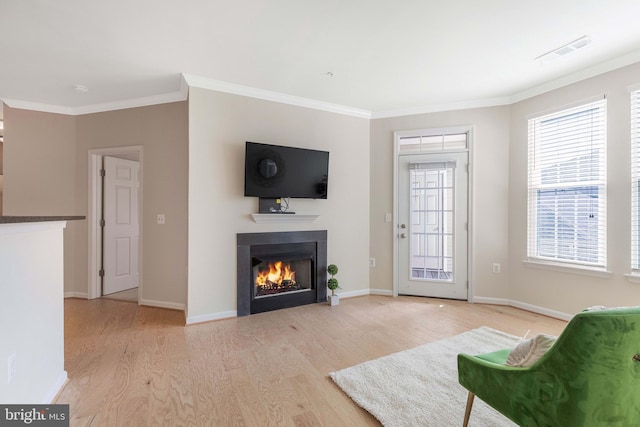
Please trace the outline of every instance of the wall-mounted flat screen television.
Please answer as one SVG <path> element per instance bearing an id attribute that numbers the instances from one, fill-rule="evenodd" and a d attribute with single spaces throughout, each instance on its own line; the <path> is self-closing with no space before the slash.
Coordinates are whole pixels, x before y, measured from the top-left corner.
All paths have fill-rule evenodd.
<path id="1" fill-rule="evenodd" d="M 245 155 L 245 180 L 244 195 L 249 197 L 270 198 L 302 198 L 327 199 L 329 152 L 315 150 L 250 142 L 246 142 Z"/>

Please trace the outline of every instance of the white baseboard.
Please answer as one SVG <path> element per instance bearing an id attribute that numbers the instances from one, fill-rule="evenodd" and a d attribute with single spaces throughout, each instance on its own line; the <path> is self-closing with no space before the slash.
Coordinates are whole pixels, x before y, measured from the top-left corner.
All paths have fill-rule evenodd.
<path id="1" fill-rule="evenodd" d="M 498 298 L 482 297 L 481 297 L 476 296 L 469 299 L 470 304 L 471 303 L 477 303 L 495 305 L 505 305 L 509 306 L 510 305 L 510 301 L 511 300 Z"/>
<path id="2" fill-rule="evenodd" d="M 237 317 L 237 311 L 226 311 L 224 312 L 220 312 L 187 317 L 186 324 L 189 325 L 211 321 L 219 320 Z M 379 295 L 392 296 L 392 291 L 388 290 L 376 290 L 365 289 L 361 290 L 346 292 L 341 292 L 337 294 L 342 298 L 347 298 L 370 295 Z"/>
<path id="3" fill-rule="evenodd" d="M 362 296 L 370 295 L 393 296 L 393 290 L 375 289 L 364 289 L 362 290 L 347 292 L 340 292 L 339 294 L 341 298 L 348 298 Z"/>
<path id="4" fill-rule="evenodd" d="M 542 307 L 536 306 L 526 303 L 512 300 L 510 305 L 514 307 L 544 315 L 568 321 L 572 319 L 574 316 L 570 314 L 557 311 Z"/>
<path id="5" fill-rule="evenodd" d="M 370 289 L 369 292 L 370 295 L 392 296 L 393 296 L 393 292 L 392 290 L 378 289 Z"/>
<path id="6" fill-rule="evenodd" d="M 469 300 L 470 303 L 510 306 L 551 317 L 567 321 L 572 319 L 573 315 L 518 301 L 507 299 L 476 296 Z M 230 318 L 237 317 L 237 311 L 228 311 L 188 317 L 186 323 L 188 325 L 205 322 Z M 392 290 L 374 289 L 364 289 L 362 290 L 338 293 L 341 298 L 348 298 L 369 295 L 393 296 Z"/>
<path id="7" fill-rule="evenodd" d="M 162 308 L 172 309 L 176 310 L 185 311 L 185 304 L 181 303 L 169 302 L 144 299 L 140 301 L 140 305 Z M 88 299 L 88 293 L 84 292 L 64 292 L 64 298 L 73 298 Z"/>
<path id="8" fill-rule="evenodd" d="M 367 289 L 363 289 L 361 290 L 346 292 L 339 292 L 338 295 L 342 298 L 348 298 L 362 296 L 369 295 L 371 290 Z"/>
<path id="9" fill-rule="evenodd" d="M 88 293 L 84 292 L 78 292 L 74 291 L 72 292 L 65 292 L 64 294 L 64 298 L 73 298 L 88 299 Z"/>
<path id="10" fill-rule="evenodd" d="M 471 302 L 475 303 L 510 306 L 543 315 L 567 321 L 572 320 L 573 315 L 558 311 L 514 300 L 483 297 L 475 296 Z"/>
<path id="11" fill-rule="evenodd" d="M 151 300 L 145 299 L 140 299 L 140 305 L 171 309 L 183 311 L 185 310 L 185 304 L 181 303 L 178 303 L 162 301 Z"/>
<path id="12" fill-rule="evenodd" d="M 43 397 L 41 404 L 53 404 L 58 395 L 62 390 L 66 383 L 68 379 L 68 375 L 66 371 L 62 371 L 62 372 L 57 380 L 51 388 L 49 392 Z"/>
<path id="13" fill-rule="evenodd" d="M 220 312 L 194 316 L 189 316 L 186 320 L 186 324 L 189 325 L 206 322 L 225 319 L 237 317 L 237 311 L 233 310 L 231 311 Z"/>
<path id="14" fill-rule="evenodd" d="M 543 315 L 569 321 L 574 315 L 510 299 L 475 296 L 468 301 L 474 303 L 511 306 Z M 186 323 L 187 325 L 230 318 L 237 317 L 237 311 L 228 311 L 188 317 Z M 363 289 L 358 291 L 342 292 L 338 294 L 342 298 L 347 298 L 370 295 L 393 296 L 393 291 L 382 289 Z M 144 299 L 140 301 L 141 305 L 185 311 L 185 304 L 161 301 L 149 300 Z M 65 292 L 64 298 L 76 298 L 87 299 L 89 295 L 85 292 Z"/>

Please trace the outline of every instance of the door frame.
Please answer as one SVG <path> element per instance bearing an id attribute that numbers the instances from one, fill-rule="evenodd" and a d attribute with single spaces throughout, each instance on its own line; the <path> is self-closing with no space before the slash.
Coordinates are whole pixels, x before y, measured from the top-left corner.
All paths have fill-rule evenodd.
<path id="1" fill-rule="evenodd" d="M 103 244 L 100 223 L 102 212 L 103 193 L 100 172 L 102 168 L 102 160 L 104 156 L 138 156 L 139 166 L 138 221 L 139 230 L 138 255 L 139 282 L 138 287 L 138 305 L 141 301 L 143 284 L 143 191 L 143 145 L 93 149 L 88 151 L 88 212 L 87 216 L 88 226 L 88 300 L 102 297 L 101 282 L 99 272 L 101 264 Z"/>
<path id="2" fill-rule="evenodd" d="M 394 152 L 393 159 L 393 281 L 393 297 L 399 296 L 399 236 L 400 232 L 399 213 L 399 165 L 400 155 L 399 146 L 400 138 L 414 136 L 419 134 L 430 135 L 464 133 L 468 133 L 468 161 L 467 228 L 467 278 L 468 284 L 467 301 L 472 303 L 475 292 L 474 281 L 475 273 L 473 253 L 474 243 L 474 217 L 473 213 L 475 209 L 473 193 L 474 193 L 474 170 L 473 166 L 475 162 L 474 149 L 474 131 L 473 126 L 450 126 L 452 127 L 430 128 L 418 130 L 394 131 L 393 148 Z M 446 153 L 447 150 L 431 152 L 415 152 L 406 154 L 423 155 L 433 153 Z"/>

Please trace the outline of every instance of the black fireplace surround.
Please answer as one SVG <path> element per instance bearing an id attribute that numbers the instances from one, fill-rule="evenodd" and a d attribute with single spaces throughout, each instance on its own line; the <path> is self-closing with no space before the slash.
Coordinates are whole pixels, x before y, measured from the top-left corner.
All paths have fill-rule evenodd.
<path id="1" fill-rule="evenodd" d="M 241 316 L 326 301 L 327 295 L 327 230 L 317 231 L 270 232 L 260 233 L 237 233 L 237 316 Z M 254 268 L 257 262 L 281 259 L 294 260 L 298 258 L 308 258 L 311 264 L 310 273 L 310 290 L 301 292 L 291 292 L 273 295 L 266 297 L 256 297 L 254 292 L 255 286 Z"/>

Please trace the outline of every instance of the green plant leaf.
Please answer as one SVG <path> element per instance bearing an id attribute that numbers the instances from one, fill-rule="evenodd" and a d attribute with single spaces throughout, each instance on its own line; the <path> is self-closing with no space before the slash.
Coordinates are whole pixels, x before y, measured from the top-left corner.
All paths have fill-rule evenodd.
<path id="1" fill-rule="evenodd" d="M 337 274 L 338 272 L 338 267 L 334 264 L 330 264 L 327 268 L 328 273 L 332 275 L 332 276 Z"/>

